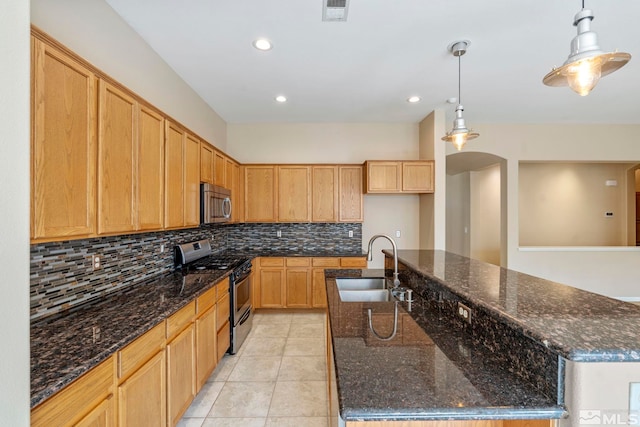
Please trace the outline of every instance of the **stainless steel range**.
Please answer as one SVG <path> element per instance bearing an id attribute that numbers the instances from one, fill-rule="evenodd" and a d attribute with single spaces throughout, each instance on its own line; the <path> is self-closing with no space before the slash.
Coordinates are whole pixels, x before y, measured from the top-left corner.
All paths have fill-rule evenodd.
<path id="1" fill-rule="evenodd" d="M 214 270 L 232 270 L 230 277 L 230 319 L 231 331 L 230 348 L 226 351 L 233 355 L 237 352 L 251 330 L 252 325 L 251 286 L 251 260 L 245 257 L 231 255 L 227 253 L 221 254 L 213 253 L 209 240 L 205 239 L 180 245 L 175 247 L 175 265 L 186 275 L 210 272 Z"/>

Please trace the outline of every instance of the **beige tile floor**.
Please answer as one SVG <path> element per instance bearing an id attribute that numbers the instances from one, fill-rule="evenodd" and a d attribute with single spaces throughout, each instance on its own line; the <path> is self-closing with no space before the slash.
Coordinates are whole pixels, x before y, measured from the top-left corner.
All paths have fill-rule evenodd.
<path id="1" fill-rule="evenodd" d="M 255 314 L 252 330 L 237 355 L 226 355 L 220 363 L 178 424 L 179 427 L 213 427 L 232 426 L 253 427 L 288 426 L 328 427 L 327 406 L 324 313 L 320 312 L 297 312 L 291 313 L 279 311 L 275 312 L 259 312 Z"/>

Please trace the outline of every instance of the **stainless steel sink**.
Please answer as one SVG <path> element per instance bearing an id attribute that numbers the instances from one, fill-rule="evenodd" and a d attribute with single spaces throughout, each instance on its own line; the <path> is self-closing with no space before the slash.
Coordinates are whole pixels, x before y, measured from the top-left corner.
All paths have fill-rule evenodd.
<path id="1" fill-rule="evenodd" d="M 339 290 L 340 299 L 344 302 L 383 302 L 390 301 L 390 292 L 386 289 L 362 289 L 358 290 L 348 289 Z"/>
<path id="2" fill-rule="evenodd" d="M 336 278 L 336 284 L 339 290 L 386 290 L 386 278 Z"/>

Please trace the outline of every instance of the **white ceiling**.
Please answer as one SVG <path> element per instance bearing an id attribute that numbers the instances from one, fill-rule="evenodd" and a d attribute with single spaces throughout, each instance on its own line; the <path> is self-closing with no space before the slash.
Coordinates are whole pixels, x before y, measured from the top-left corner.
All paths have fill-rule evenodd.
<path id="1" fill-rule="evenodd" d="M 274 122 L 418 122 L 435 108 L 443 108 L 451 118 L 455 107 L 446 103 L 445 99 L 457 96 L 457 60 L 446 49 L 454 40 L 469 39 L 472 45 L 462 59 L 462 99 L 468 124 L 472 127 L 474 122 L 555 123 L 640 123 L 640 0 L 586 0 L 586 6 L 596 14 L 591 28 L 598 34 L 600 47 L 606 51 L 618 50 L 630 53 L 633 58 L 624 68 L 602 79 L 590 96 L 580 97 L 567 88 L 552 88 L 542 85 L 542 78 L 552 67 L 561 65 L 569 54 L 569 43 L 576 33 L 572 18 L 581 8 L 580 0 L 351 0 L 347 22 L 322 22 L 322 0 L 106 0 L 193 89 L 229 123 Z M 274 44 L 272 51 L 260 52 L 252 47 L 253 39 L 268 37 Z M 413 94 L 423 98 L 419 104 L 410 104 L 405 100 Z M 275 103 L 274 96 L 285 94 L 290 100 L 284 104 Z"/>

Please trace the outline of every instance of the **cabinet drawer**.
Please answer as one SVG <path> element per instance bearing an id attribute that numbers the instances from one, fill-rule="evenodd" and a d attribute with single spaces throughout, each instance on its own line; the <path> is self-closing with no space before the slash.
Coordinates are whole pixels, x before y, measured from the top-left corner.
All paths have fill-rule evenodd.
<path id="1" fill-rule="evenodd" d="M 230 291 L 229 286 L 230 288 L 230 282 L 228 277 L 216 285 L 217 291 L 217 301 L 220 301 L 225 295 L 226 294 L 228 295 Z"/>
<path id="2" fill-rule="evenodd" d="M 122 379 L 128 376 L 134 372 L 154 355 L 164 347 L 165 343 L 165 322 L 162 322 L 128 345 L 122 350 L 118 352 L 118 379 Z"/>
<path id="3" fill-rule="evenodd" d="M 194 317 L 195 311 L 195 301 L 190 302 L 190 303 L 168 318 L 167 321 L 166 338 L 168 339 L 172 338 L 179 332 L 192 322 Z"/>
<path id="4" fill-rule="evenodd" d="M 366 268 L 367 266 L 367 261 L 365 257 L 345 257 L 340 259 L 340 266 L 343 267 L 359 267 Z"/>
<path id="5" fill-rule="evenodd" d="M 216 303 L 217 299 L 217 290 L 218 286 L 216 285 L 211 288 L 197 298 L 196 311 L 196 315 L 201 315 Z"/>
<path id="6" fill-rule="evenodd" d="M 280 257 L 264 257 L 260 258 L 260 266 L 263 267 L 280 267 L 284 266 L 284 258 Z"/>
<path id="7" fill-rule="evenodd" d="M 87 414 L 110 394 L 113 383 L 114 358 L 110 356 L 107 360 L 88 372 L 46 401 L 32 410 L 31 415 L 31 426 L 65 426 L 74 424 Z"/>
<path id="8" fill-rule="evenodd" d="M 219 331 L 224 325 L 224 324 L 229 322 L 230 314 L 230 299 L 228 291 L 218 300 L 216 314 L 216 324 Z"/>
<path id="9" fill-rule="evenodd" d="M 286 266 L 289 267 L 305 267 L 310 265 L 310 258 L 304 257 L 289 257 L 291 258 L 286 258 Z"/>
<path id="10" fill-rule="evenodd" d="M 315 267 L 339 267 L 340 265 L 340 259 L 338 258 L 329 258 L 319 257 L 316 257 L 312 258 L 312 265 Z"/>

